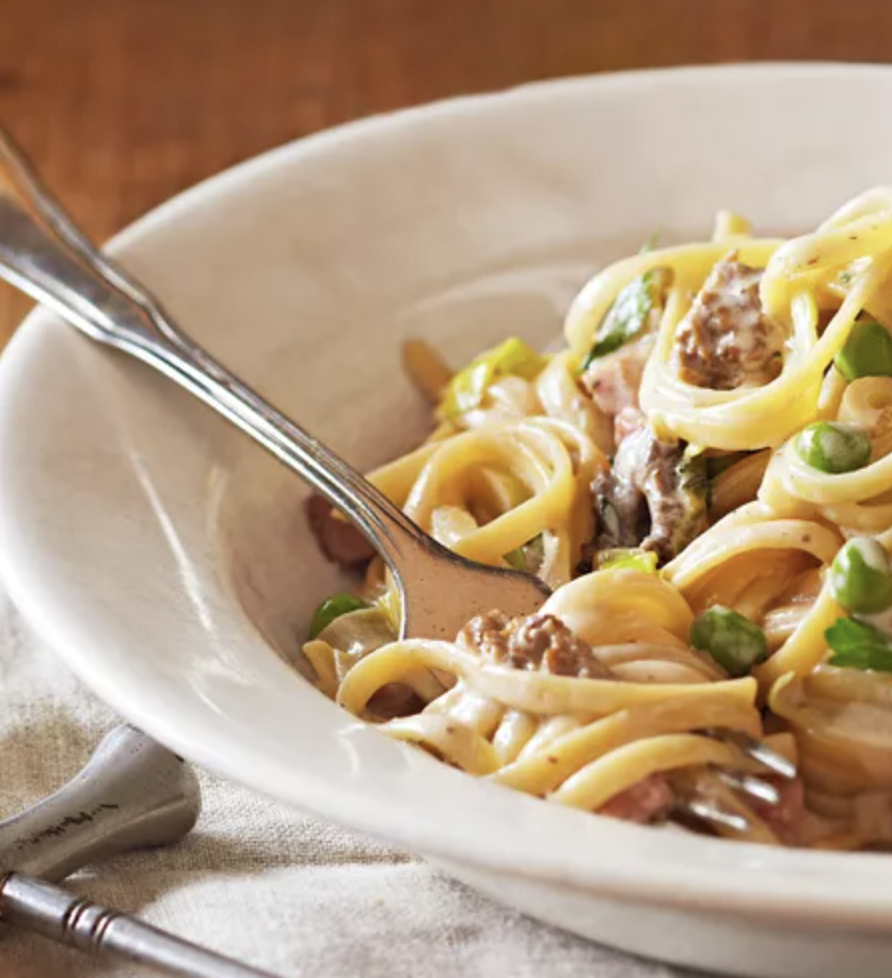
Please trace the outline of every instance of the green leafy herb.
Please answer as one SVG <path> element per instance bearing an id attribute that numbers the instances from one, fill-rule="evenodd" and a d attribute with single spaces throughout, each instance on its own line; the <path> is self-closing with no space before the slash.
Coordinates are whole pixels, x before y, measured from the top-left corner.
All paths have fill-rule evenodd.
<path id="1" fill-rule="evenodd" d="M 532 381 L 547 363 L 547 359 L 539 354 L 520 339 L 511 337 L 498 346 L 481 354 L 451 380 L 445 392 L 439 411 L 443 420 L 450 420 L 480 406 L 488 388 L 498 377 L 512 375 Z"/>
<path id="2" fill-rule="evenodd" d="M 309 635 L 310 639 L 314 639 L 335 620 L 345 614 L 370 607 L 369 603 L 354 595 L 342 593 L 333 595 L 322 602 L 315 611 L 310 624 Z"/>
<path id="3" fill-rule="evenodd" d="M 840 618 L 825 631 L 825 638 L 833 653 L 828 661 L 830 665 L 841 667 L 892 673 L 892 639 L 874 627 L 851 618 Z"/>
<path id="4" fill-rule="evenodd" d="M 525 544 L 505 554 L 503 558 L 512 568 L 530 573 L 535 573 L 540 569 L 544 559 L 544 535 L 540 533 Z"/>

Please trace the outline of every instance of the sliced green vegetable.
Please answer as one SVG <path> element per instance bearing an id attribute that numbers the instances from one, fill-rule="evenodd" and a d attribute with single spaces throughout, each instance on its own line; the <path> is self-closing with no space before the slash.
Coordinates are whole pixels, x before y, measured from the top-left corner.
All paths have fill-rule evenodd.
<path id="1" fill-rule="evenodd" d="M 874 614 L 887 610 L 892 604 L 892 561 L 884 547 L 874 539 L 867 536 L 850 539 L 839 551 L 831 566 L 830 585 L 834 598 L 848 611 L 855 614 Z"/>
<path id="2" fill-rule="evenodd" d="M 309 632 L 309 638 L 314 639 L 335 620 L 345 614 L 370 607 L 367 602 L 352 594 L 340 593 L 329 597 L 320 604 L 312 616 Z"/>
<path id="3" fill-rule="evenodd" d="M 677 470 L 679 487 L 683 492 L 692 493 L 700 493 L 705 492 L 708 479 L 707 457 L 699 453 L 692 453 L 686 450 L 678 464 Z"/>
<path id="4" fill-rule="evenodd" d="M 526 555 L 523 547 L 519 547 L 504 554 L 503 558 L 509 566 L 516 570 L 526 571 L 527 567 Z"/>
<path id="5" fill-rule="evenodd" d="M 767 643 L 765 634 L 761 628 L 742 615 L 730 609 L 717 605 L 702 612 L 694 621 L 690 635 L 690 642 L 693 648 L 706 652 L 733 677 L 746 676 L 755 665 L 767 656 Z"/>
<path id="6" fill-rule="evenodd" d="M 660 269 L 650 269 L 628 283 L 619 293 L 598 328 L 593 346 L 583 365 L 583 371 L 595 360 L 614 351 L 644 331 L 662 300 L 662 286 L 665 276 Z"/>
<path id="7" fill-rule="evenodd" d="M 707 475 L 707 458 L 699 453 L 690 453 L 686 450 L 679 463 L 676 471 L 677 481 L 677 490 L 676 495 L 681 505 L 682 515 L 674 529 L 671 542 L 672 554 L 678 554 L 697 536 L 705 529 L 706 514 L 710 501 L 710 484 Z"/>
<path id="8" fill-rule="evenodd" d="M 840 618 L 825 631 L 825 638 L 833 654 L 828 660 L 830 665 L 841 667 L 892 673 L 892 640 L 875 627 L 851 618 Z"/>
<path id="9" fill-rule="evenodd" d="M 598 570 L 613 570 L 630 569 L 650 573 L 656 573 L 658 561 L 658 556 L 655 552 L 629 548 L 603 551 L 598 555 Z"/>
<path id="10" fill-rule="evenodd" d="M 512 568 L 530 573 L 535 573 L 540 569 L 544 559 L 544 536 L 540 533 L 525 544 L 505 554 L 503 558 Z"/>
<path id="11" fill-rule="evenodd" d="M 450 381 L 440 406 L 440 415 L 445 419 L 451 419 L 479 407 L 491 383 L 499 377 L 513 375 L 529 380 L 534 379 L 547 364 L 548 360 L 515 336 L 476 358 Z"/>
<path id="12" fill-rule="evenodd" d="M 639 254 L 645 254 L 655 249 L 659 239 L 659 231 L 653 231 L 643 243 L 639 250 Z"/>
<path id="13" fill-rule="evenodd" d="M 855 322 L 842 350 L 838 353 L 834 361 L 837 368 L 846 380 L 850 382 L 861 377 L 878 376 L 892 376 L 892 334 L 878 322 L 868 320 Z"/>
<path id="14" fill-rule="evenodd" d="M 854 471 L 868 464 L 871 453 L 871 442 L 867 431 L 859 425 L 821 421 L 809 425 L 800 432 L 795 443 L 796 451 L 805 462 L 814 468 L 825 473 L 838 474 Z"/>

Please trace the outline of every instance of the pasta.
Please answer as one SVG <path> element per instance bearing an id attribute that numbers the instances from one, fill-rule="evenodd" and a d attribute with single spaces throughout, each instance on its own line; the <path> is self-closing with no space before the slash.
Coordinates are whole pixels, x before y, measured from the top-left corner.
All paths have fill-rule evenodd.
<path id="1" fill-rule="evenodd" d="M 435 408 L 436 424 L 426 444 L 370 474 L 371 481 L 437 540 L 469 559 L 534 572 L 553 589 L 539 613 L 513 621 L 496 609 L 472 619 L 454 641 L 397 640 L 398 601 L 379 558 L 369 560 L 359 598 L 335 595 L 320 607 L 302 654 L 318 686 L 353 714 L 475 776 L 561 804 L 642 822 L 678 821 L 701 831 L 770 844 L 856 849 L 892 844 L 892 429 L 892 189 L 878 188 L 849 201 L 812 232 L 789 240 L 754 237 L 744 217 L 722 211 L 709 241 L 643 249 L 597 273 L 579 293 L 566 316 L 564 348 L 544 356 L 513 337 L 454 374 L 423 340 L 406 345 L 405 364 Z M 759 738 L 796 766 L 796 779 L 781 782 L 731 738 L 715 737 L 717 727 Z M 775 787 L 775 804 L 736 789 L 726 772 L 754 776 Z M 729 818 L 690 819 L 696 799 L 706 799 Z"/>

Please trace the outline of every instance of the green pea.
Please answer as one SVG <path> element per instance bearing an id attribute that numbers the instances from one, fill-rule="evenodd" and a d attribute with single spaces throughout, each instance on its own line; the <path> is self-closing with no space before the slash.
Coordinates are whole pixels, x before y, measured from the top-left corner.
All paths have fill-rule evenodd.
<path id="1" fill-rule="evenodd" d="M 892 334 L 877 321 L 861 321 L 855 323 L 842 350 L 836 356 L 835 365 L 846 380 L 850 382 L 861 377 L 878 376 L 892 376 Z"/>
<path id="2" fill-rule="evenodd" d="M 821 421 L 809 425 L 800 432 L 796 440 L 796 450 L 802 460 L 819 471 L 832 474 L 839 474 L 858 470 L 869 463 L 871 452 L 871 443 L 867 430 L 857 425 Z"/>
<path id="3" fill-rule="evenodd" d="M 342 593 L 333 595 L 322 602 L 315 611 L 312 618 L 309 631 L 309 638 L 314 639 L 335 620 L 345 614 L 371 607 L 368 603 L 354 595 Z"/>
<path id="4" fill-rule="evenodd" d="M 884 547 L 874 539 L 867 536 L 850 540 L 841 548 L 833 562 L 830 574 L 830 583 L 833 596 L 845 609 L 854 614 L 873 614 L 884 611 L 892 605 L 892 561 Z"/>
<path id="5" fill-rule="evenodd" d="M 693 648 L 707 652 L 730 676 L 737 677 L 747 675 L 754 665 L 766 657 L 767 645 L 765 634 L 760 627 L 735 611 L 716 605 L 699 614 L 693 623 L 690 635 L 690 642 Z"/>

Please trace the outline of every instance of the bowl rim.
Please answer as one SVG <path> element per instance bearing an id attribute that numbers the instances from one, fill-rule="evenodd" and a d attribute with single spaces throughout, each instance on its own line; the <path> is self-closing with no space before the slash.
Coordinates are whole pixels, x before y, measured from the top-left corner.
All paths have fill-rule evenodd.
<path id="1" fill-rule="evenodd" d="M 733 843 L 693 835 L 677 844 L 692 855 L 712 849 L 711 867 L 694 866 L 688 879 L 679 879 L 677 860 L 661 868 L 624 854 L 655 834 L 653 829 L 596 817 L 606 844 L 598 860 L 576 864 L 563 852 L 543 846 L 518 854 L 504 838 L 473 839 L 468 831 L 443 832 L 447 821 L 437 827 L 408 823 L 379 799 L 367 804 L 346 786 L 302 780 L 298 790 L 286 793 L 271 786 L 262 766 L 246 752 L 224 751 L 202 742 L 187 722 L 156 715 L 137 701 L 124 702 L 114 682 L 91 668 L 89 654 L 73 646 L 48 614 L 42 598 L 20 577 L 11 556 L 0 547 L 0 578 L 26 619 L 100 697 L 165 744 L 196 763 L 272 797 L 444 861 L 474 866 L 497 874 L 548 882 L 570 889 L 612 895 L 623 899 L 771 919 L 885 930 L 892 921 L 892 888 L 885 884 L 889 863 L 880 855 L 772 849 L 749 843 Z M 656 83 L 680 87 L 705 83 L 742 84 L 758 78 L 777 82 L 857 76 L 862 81 L 881 77 L 887 85 L 892 79 L 892 66 L 822 62 L 778 62 L 640 70 L 537 82 L 498 92 L 454 98 L 354 121 L 280 146 L 236 165 L 174 196 L 125 228 L 108 243 L 110 253 L 120 256 L 159 227 L 174 224 L 196 205 L 216 201 L 300 157 L 328 152 L 330 148 L 357 139 L 372 138 L 410 120 L 491 111 L 514 100 L 548 100 L 588 88 L 609 92 L 647 91 Z M 28 315 L 0 358 L 0 388 L 35 349 L 39 323 L 54 316 L 39 308 Z M 512 804 L 539 804 L 538 800 L 518 795 Z M 477 782 L 482 791 L 502 790 Z M 0 459 L 3 453 L 0 423 Z"/>

